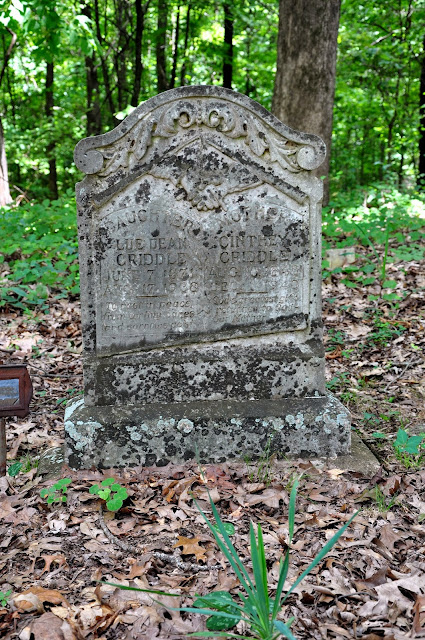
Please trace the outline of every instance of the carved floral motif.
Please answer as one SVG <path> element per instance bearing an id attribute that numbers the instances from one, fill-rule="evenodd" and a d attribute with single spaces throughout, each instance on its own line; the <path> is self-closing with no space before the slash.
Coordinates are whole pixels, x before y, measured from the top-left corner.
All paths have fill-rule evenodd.
<path id="1" fill-rule="evenodd" d="M 243 138 L 245 143 L 256 156 L 261 157 L 267 152 L 271 162 L 276 162 L 283 168 L 292 172 L 298 172 L 304 169 L 310 169 L 316 166 L 317 152 L 313 146 L 283 137 L 247 110 L 236 107 L 224 100 L 196 99 L 189 100 L 181 99 L 170 105 L 165 105 L 152 112 L 139 121 L 114 144 L 96 148 L 96 153 L 102 154 L 103 162 L 97 173 L 102 176 L 107 176 L 122 168 L 132 169 L 141 162 L 155 138 L 172 138 L 182 130 L 188 130 L 195 127 L 213 129 L 232 139 Z"/>

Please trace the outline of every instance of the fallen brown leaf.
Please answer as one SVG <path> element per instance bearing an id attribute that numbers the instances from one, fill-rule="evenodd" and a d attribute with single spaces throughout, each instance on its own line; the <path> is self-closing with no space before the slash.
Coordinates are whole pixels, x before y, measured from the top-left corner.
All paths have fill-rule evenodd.
<path id="1" fill-rule="evenodd" d="M 172 548 L 182 547 L 182 553 L 188 555 L 195 555 L 196 559 L 206 561 L 205 549 L 198 544 L 200 539 L 196 537 L 192 538 L 187 538 L 180 535 L 177 542 Z"/>

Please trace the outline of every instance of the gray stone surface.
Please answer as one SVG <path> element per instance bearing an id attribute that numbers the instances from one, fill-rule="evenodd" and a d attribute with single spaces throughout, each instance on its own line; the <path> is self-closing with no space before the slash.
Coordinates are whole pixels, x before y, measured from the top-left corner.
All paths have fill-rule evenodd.
<path id="1" fill-rule="evenodd" d="M 183 419 L 194 422 L 200 450 L 215 460 L 210 444 L 200 445 L 202 415 L 208 422 L 204 436 L 207 441 L 215 429 L 220 431 L 220 458 L 239 455 L 243 433 L 252 455 L 262 447 L 256 440 L 266 437 L 274 420 L 284 420 L 286 444 L 282 448 L 298 456 L 348 452 L 350 437 L 347 412 L 341 408 L 336 413 L 345 416 L 343 429 L 322 413 L 334 416 L 333 401 L 325 398 L 320 292 L 321 280 L 320 221 L 322 182 L 310 174 L 324 160 L 325 148 L 319 137 L 290 130 L 257 103 L 244 96 L 219 87 L 182 87 L 162 94 L 142 104 L 112 132 L 80 141 L 75 150 L 75 163 L 87 176 L 77 187 L 84 356 L 84 406 L 67 410 L 67 456 L 74 467 L 90 464 L 83 443 L 91 429 L 87 422 L 97 423 L 95 442 L 116 442 L 115 460 L 110 444 L 95 460 L 98 465 L 126 464 L 130 461 L 180 459 L 188 457 L 178 426 Z M 306 436 L 297 439 L 300 430 L 291 428 L 286 418 L 302 413 Z M 168 454 L 164 439 L 176 440 L 176 452 Z M 243 414 L 241 435 L 236 437 L 235 422 Z M 142 437 L 141 424 L 148 425 L 147 437 Z M 264 418 L 267 423 L 262 432 L 256 428 Z M 138 435 L 134 441 L 125 424 Z M 147 443 L 155 441 L 156 453 Z"/>
<path id="2" fill-rule="evenodd" d="M 281 457 L 311 457 L 324 456 L 333 458 L 347 451 L 347 431 L 350 427 L 350 421 L 345 408 L 333 395 L 318 398 L 286 399 L 244 402 L 226 401 L 206 401 L 193 403 L 147 404 L 141 407 L 87 407 L 81 399 L 67 406 L 65 417 L 67 440 L 66 453 L 71 467 L 111 467 L 119 463 L 126 466 L 140 465 L 166 465 L 169 461 L 176 462 L 197 458 L 202 462 L 222 462 L 232 457 L 242 458 L 247 455 L 252 459 L 263 454 L 270 439 L 270 451 Z"/>
<path id="3" fill-rule="evenodd" d="M 349 471 L 362 473 L 365 477 L 373 477 L 381 467 L 379 460 L 375 456 L 363 441 L 357 433 L 353 432 L 351 439 L 351 449 L 350 454 L 338 457 L 334 464 L 335 467 Z"/>
<path id="4" fill-rule="evenodd" d="M 37 475 L 43 475 L 44 480 L 56 478 L 60 477 L 62 472 L 62 468 L 65 461 L 64 447 L 51 447 L 41 454 L 37 470 Z"/>

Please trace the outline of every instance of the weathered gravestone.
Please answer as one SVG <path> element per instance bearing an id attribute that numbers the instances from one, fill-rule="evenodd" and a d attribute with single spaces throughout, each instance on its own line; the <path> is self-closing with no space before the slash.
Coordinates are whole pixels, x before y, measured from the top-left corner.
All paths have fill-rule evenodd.
<path id="1" fill-rule="evenodd" d="M 75 163 L 88 176 L 77 185 L 84 348 L 84 399 L 68 406 L 65 418 L 67 454 L 71 467 L 158 464 L 198 457 L 202 461 L 220 461 L 237 456 L 262 454 L 268 441 L 282 455 L 313 457 L 346 454 L 350 444 L 350 424 L 347 410 L 325 390 L 321 320 L 320 231 L 322 184 L 310 171 L 322 163 L 326 148 L 319 137 L 293 131 L 248 97 L 217 87 L 201 86 L 175 89 L 144 102 L 112 132 L 80 141 L 76 148 Z"/>

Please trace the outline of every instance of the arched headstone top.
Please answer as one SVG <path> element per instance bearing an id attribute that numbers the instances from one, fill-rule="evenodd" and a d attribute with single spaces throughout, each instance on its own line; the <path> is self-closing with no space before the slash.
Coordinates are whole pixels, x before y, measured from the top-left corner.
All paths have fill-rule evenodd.
<path id="1" fill-rule="evenodd" d="M 316 169 L 323 162 L 326 151 L 325 144 L 318 136 L 296 131 L 281 122 L 263 107 L 248 97 L 228 89 L 215 86 L 193 86 L 174 89 L 151 98 L 139 106 L 113 130 L 107 133 L 79 141 L 75 151 L 75 161 L 78 168 L 86 174 L 98 174 L 105 177 L 121 169 L 130 171 L 147 160 L 149 148 L 154 145 L 155 140 L 167 140 L 203 129 L 215 132 L 225 139 L 242 140 L 253 155 L 259 158 L 265 158 L 270 164 L 277 163 L 283 169 L 294 173 Z"/>

